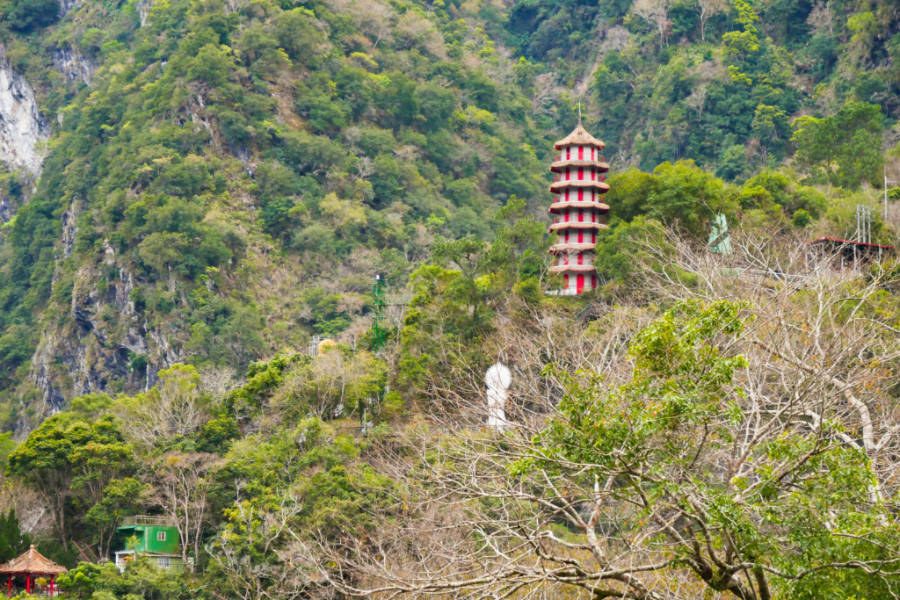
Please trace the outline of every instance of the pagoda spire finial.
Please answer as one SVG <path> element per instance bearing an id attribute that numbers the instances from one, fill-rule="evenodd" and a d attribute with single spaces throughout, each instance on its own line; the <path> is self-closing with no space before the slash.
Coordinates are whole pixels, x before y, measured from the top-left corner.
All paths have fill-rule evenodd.
<path id="1" fill-rule="evenodd" d="M 582 124 L 582 107 L 581 102 L 579 99 L 578 106 L 578 125 L 581 126 Z"/>

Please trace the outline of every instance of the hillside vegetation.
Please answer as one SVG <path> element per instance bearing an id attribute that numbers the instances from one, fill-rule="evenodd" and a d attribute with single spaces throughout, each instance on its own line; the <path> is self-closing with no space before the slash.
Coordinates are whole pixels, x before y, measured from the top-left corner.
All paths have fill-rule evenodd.
<path id="1" fill-rule="evenodd" d="M 900 187 L 880 188 L 900 182 L 900 9 L 889 2 L 744 0 L 489 1 L 237 0 L 0 0 L 2 59 L 33 86 L 49 136 L 40 174 L 3 166 L 0 181 L 0 298 L 0 451 L 5 467 L 0 559 L 10 559 L 35 539 L 42 552 L 73 569 L 59 583 L 75 599 L 430 597 L 881 600 L 900 590 L 897 468 L 900 272 L 895 255 L 839 269 L 840 261 L 811 251 L 814 237 L 857 237 L 856 206 L 872 209 L 872 242 L 897 245 Z M 553 142 L 571 131 L 581 111 L 586 128 L 608 144 L 610 228 L 597 239 L 599 290 L 574 298 L 549 297 L 547 214 Z M 140 559 L 121 574 L 106 560 L 123 542 L 114 535 L 124 516 L 144 512 L 178 524 L 183 558 L 194 561 L 194 571 L 174 575 Z M 485 429 L 484 370 L 499 359 L 513 369 L 508 429 Z M 388 341 L 382 348 L 372 337 L 374 275 L 386 281 Z M 711 254 L 705 245 L 718 212 L 728 219 L 734 254 Z"/>
<path id="2" fill-rule="evenodd" d="M 541 220 L 551 143 L 574 125 L 577 97 L 584 102 L 586 123 L 607 142 L 615 176 L 611 201 L 623 222 L 643 214 L 703 234 L 715 210 L 740 220 L 812 228 L 810 232 L 852 236 L 852 205 L 875 201 L 869 194 L 852 195 L 857 186 L 879 182 L 884 148 L 893 143 L 897 10 L 889 3 L 859 4 L 638 2 L 589 5 L 459 3 L 81 2 L 58 18 L 53 0 L 5 0 L 1 31 L 7 60 L 33 84 L 53 132 L 39 179 L 17 171 L 3 176 L 4 195 L 22 206 L 2 230 L 0 307 L 0 383 L 10 425 L 27 422 L 83 392 L 145 390 L 158 370 L 180 361 L 239 374 L 249 362 L 286 347 L 304 347 L 312 334 L 358 340 L 368 324 L 368 289 L 375 272 L 383 272 L 392 291 L 403 291 L 410 273 L 441 239 L 493 239 L 504 219 L 498 211 L 515 197 L 525 199 L 525 211 Z M 876 213 L 873 235 L 884 242 L 891 239 Z"/>

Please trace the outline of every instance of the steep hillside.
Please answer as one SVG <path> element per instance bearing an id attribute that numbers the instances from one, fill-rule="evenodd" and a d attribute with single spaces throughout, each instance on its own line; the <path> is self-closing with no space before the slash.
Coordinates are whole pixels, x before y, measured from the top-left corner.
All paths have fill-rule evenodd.
<path id="1" fill-rule="evenodd" d="M 4 228 L 0 360 L 5 397 L 37 397 L 57 407 L 81 392 L 139 389 L 154 381 L 157 370 L 181 359 L 241 371 L 249 360 L 287 346 L 305 346 L 310 334 L 337 335 L 358 321 L 348 334 L 352 340 L 364 333 L 368 290 L 375 272 L 385 272 L 389 285 L 402 288 L 413 265 L 425 258 L 435 236 L 491 238 L 493 213 L 513 195 L 525 197 L 535 211 L 542 201 L 543 159 L 554 130 L 536 126 L 513 63 L 501 57 L 476 20 L 461 21 L 458 7 L 440 10 L 414 4 L 308 3 L 295 6 L 252 1 L 230 5 L 186 2 L 78 3 L 58 21 L 21 17 L 23 2 L 7 2 L 4 39 L 10 67 L 34 86 L 43 106 L 39 132 L 53 126 L 41 177 L 35 181 L 36 169 L 22 169 L 9 180 L 8 203 L 27 202 Z"/>
<path id="2" fill-rule="evenodd" d="M 900 262 L 882 245 L 897 243 L 900 187 L 882 190 L 882 174 L 900 182 L 898 9 L 890 2 L 747 0 L 515 0 L 0 0 L 0 563 L 35 546 L 71 570 L 57 581 L 68 597 L 95 600 L 274 600 L 374 598 L 883 600 L 900 590 L 900 483 Z M 598 289 L 573 297 L 548 294 L 561 284 L 548 270 L 547 204 L 554 141 L 570 133 L 581 112 L 585 126 L 608 144 L 610 227 L 597 233 Z M 136 524 L 169 526 L 165 557 L 141 551 Z M 842 248 L 808 242 L 818 237 L 860 238 L 858 214 L 871 211 L 871 245 Z M 503 390 L 485 371 L 500 361 L 510 370 Z M 376 273 L 385 276 L 384 307 L 371 291 Z M 382 338 L 371 333 L 376 306 L 384 308 Z"/>
<path id="3" fill-rule="evenodd" d="M 214 378 L 226 381 L 252 361 L 287 347 L 303 348 L 314 334 L 366 344 L 372 276 L 381 271 L 393 293 L 405 291 L 409 275 L 441 239 L 493 239 L 504 220 L 497 211 L 524 198 L 525 212 L 541 219 L 552 143 L 572 126 L 581 100 L 586 124 L 606 141 L 613 168 L 612 215 L 626 221 L 642 215 L 681 225 L 702 239 L 716 210 L 749 225 L 770 223 L 837 235 L 853 235 L 853 205 L 878 201 L 858 186 L 878 182 L 896 117 L 898 14 L 892 3 L 667 2 L 655 1 L 597 3 L 493 2 L 196 2 L 3 0 L 2 43 L 0 156 L 6 165 L 0 183 L 0 391 L 7 427 L 30 422 L 84 392 L 135 392 L 152 386 L 160 369 L 187 360 Z M 626 267 L 612 252 L 603 275 L 615 281 Z M 875 236 L 888 242 L 893 234 L 876 214 Z M 612 251 L 628 233 L 623 230 L 604 241 Z M 537 262 L 528 271 L 546 288 Z"/>
<path id="4" fill-rule="evenodd" d="M 895 3 L 871 1 L 830 2 L 762 0 L 641 0 L 633 2 L 528 1 L 515 2 L 504 25 L 508 41 L 527 58 L 545 63 L 556 71 L 556 80 L 582 94 L 597 117 L 597 126 L 620 162 L 627 161 L 649 171 L 662 161 L 688 158 L 728 179 L 741 179 L 762 167 L 779 165 L 798 148 L 791 136 L 793 121 L 801 115 L 831 116 L 852 99 L 881 106 L 889 146 L 895 145 L 900 135 L 893 127 L 900 113 L 900 8 Z M 877 183 L 881 174 L 873 166 L 861 175 Z"/>

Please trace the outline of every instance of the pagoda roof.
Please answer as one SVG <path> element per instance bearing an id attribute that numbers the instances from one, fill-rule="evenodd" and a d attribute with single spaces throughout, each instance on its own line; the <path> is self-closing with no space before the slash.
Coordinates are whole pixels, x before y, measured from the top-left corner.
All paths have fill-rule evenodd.
<path id="1" fill-rule="evenodd" d="M 552 193 L 561 193 L 561 191 L 567 188 L 578 189 L 576 188 L 589 189 L 593 188 L 597 190 L 601 193 L 605 193 L 611 188 L 607 183 L 600 181 L 570 179 L 553 182 L 548 190 Z"/>
<path id="2" fill-rule="evenodd" d="M 610 209 L 609 205 L 601 202 L 585 200 L 583 201 L 573 200 L 571 201 L 561 201 L 552 203 L 547 212 L 556 213 L 566 208 L 593 208 L 605 213 Z"/>
<path id="3" fill-rule="evenodd" d="M 31 545 L 28 551 L 21 555 L 0 566 L 0 574 L 13 575 L 56 575 L 67 572 L 66 568 L 51 561 L 38 552 L 34 545 Z"/>
<path id="4" fill-rule="evenodd" d="M 559 160 L 552 163 L 550 170 L 552 172 L 558 172 L 567 167 L 592 167 L 596 168 L 601 172 L 605 172 L 609 171 L 609 165 L 607 162 L 598 160 L 576 159 L 570 159 L 566 160 Z"/>
<path id="5" fill-rule="evenodd" d="M 551 224 L 548 231 L 556 231 L 562 229 L 607 229 L 608 225 L 602 223 L 592 222 L 586 222 L 570 221 L 568 222 L 562 221 Z"/>
<path id="6" fill-rule="evenodd" d="M 583 252 L 591 251 L 595 250 L 596 244 L 590 243 L 573 243 L 561 243 L 553 245 L 549 248 L 548 252 L 552 254 L 572 251 Z"/>
<path id="7" fill-rule="evenodd" d="M 553 273 L 576 272 L 585 273 L 596 272 L 596 267 L 593 265 L 587 265 L 569 264 L 567 265 L 556 265 L 550 266 L 548 270 Z"/>
<path id="8" fill-rule="evenodd" d="M 585 145 L 594 146 L 600 149 L 604 148 L 605 144 L 587 132 L 580 122 L 569 135 L 555 143 L 554 147 L 558 150 L 564 147 L 574 145 Z"/>

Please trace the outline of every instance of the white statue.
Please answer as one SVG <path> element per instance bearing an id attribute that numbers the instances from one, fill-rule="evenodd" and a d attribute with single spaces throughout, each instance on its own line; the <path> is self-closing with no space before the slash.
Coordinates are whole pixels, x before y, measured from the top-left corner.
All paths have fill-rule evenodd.
<path id="1" fill-rule="evenodd" d="M 498 361 L 487 370 L 485 380 L 487 387 L 487 401 L 488 413 L 487 426 L 498 431 L 504 431 L 509 425 L 505 415 L 505 407 L 511 383 L 511 374 L 510 369 Z"/>

